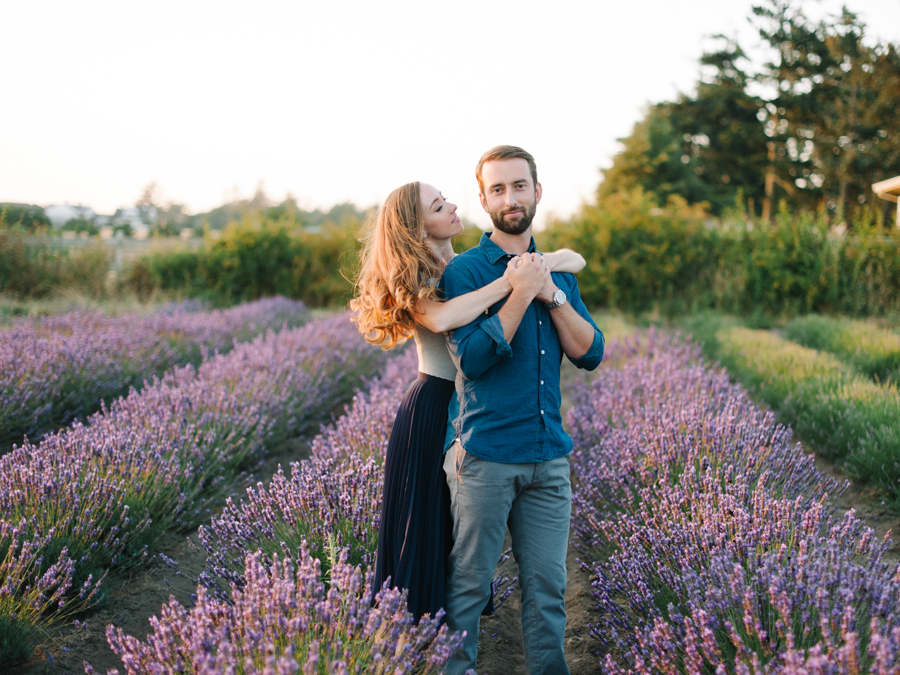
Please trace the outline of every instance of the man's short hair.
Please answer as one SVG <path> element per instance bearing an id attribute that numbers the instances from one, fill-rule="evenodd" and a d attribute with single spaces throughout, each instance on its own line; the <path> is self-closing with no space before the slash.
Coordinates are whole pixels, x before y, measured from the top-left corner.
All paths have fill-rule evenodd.
<path id="1" fill-rule="evenodd" d="M 503 160 L 518 158 L 527 160 L 535 188 L 538 182 L 537 177 L 536 164 L 534 158 L 526 151 L 520 147 L 507 145 L 499 145 L 487 151 L 480 159 L 476 167 L 476 177 L 479 187 L 481 193 L 484 194 L 484 187 L 482 177 L 482 168 L 484 163 L 488 161 Z"/>

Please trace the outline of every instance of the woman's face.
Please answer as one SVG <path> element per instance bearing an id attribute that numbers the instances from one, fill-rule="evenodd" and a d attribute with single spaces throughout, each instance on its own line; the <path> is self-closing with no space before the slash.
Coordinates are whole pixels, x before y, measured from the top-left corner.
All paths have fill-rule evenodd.
<path id="1" fill-rule="evenodd" d="M 439 191 L 431 185 L 421 184 L 420 189 L 420 196 L 424 217 L 424 224 L 426 235 L 433 240 L 441 240 L 448 239 L 461 233 L 464 228 L 456 214 L 457 210 L 457 205 L 447 201 Z"/>

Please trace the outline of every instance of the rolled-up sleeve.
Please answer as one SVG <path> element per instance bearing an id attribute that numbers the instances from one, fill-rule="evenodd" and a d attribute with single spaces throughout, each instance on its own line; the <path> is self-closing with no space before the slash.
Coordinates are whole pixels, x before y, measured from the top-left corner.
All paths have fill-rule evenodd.
<path id="1" fill-rule="evenodd" d="M 469 324 L 446 333 L 448 346 L 451 357 L 461 374 L 468 379 L 477 378 L 501 359 L 511 357 L 513 353 L 511 346 L 505 338 L 503 328 L 496 314 L 490 315 L 485 314 Z M 448 300 L 478 289 L 473 277 L 464 270 L 448 266 L 444 273 L 442 284 L 445 296 Z"/>
<path id="2" fill-rule="evenodd" d="M 590 315 L 581 298 L 576 279 L 573 275 L 564 275 L 571 281 L 565 290 L 573 308 L 593 327 L 594 333 L 592 344 L 586 353 L 578 358 L 567 357 L 576 367 L 590 371 L 596 369 L 601 362 L 604 354 L 605 344 L 604 336 Z"/>

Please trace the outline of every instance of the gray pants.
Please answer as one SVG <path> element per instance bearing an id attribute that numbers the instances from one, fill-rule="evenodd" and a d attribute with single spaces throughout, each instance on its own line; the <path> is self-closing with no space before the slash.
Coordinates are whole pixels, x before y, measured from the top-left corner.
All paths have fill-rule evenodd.
<path id="1" fill-rule="evenodd" d="M 485 461 L 467 454 L 457 441 L 445 454 L 444 467 L 451 493 L 454 541 L 448 564 L 447 597 L 447 624 L 452 631 L 467 631 L 464 646 L 449 661 L 444 672 L 448 675 L 463 675 L 468 668 L 475 669 L 481 613 L 489 597 L 491 580 L 501 553 L 507 526 L 512 537 L 514 555 L 519 567 L 519 581 L 522 592 L 522 620 L 526 668 L 530 674 L 567 675 L 569 671 L 564 658 L 566 560 L 571 508 L 571 492 L 568 457 L 538 463 L 506 464 Z"/>

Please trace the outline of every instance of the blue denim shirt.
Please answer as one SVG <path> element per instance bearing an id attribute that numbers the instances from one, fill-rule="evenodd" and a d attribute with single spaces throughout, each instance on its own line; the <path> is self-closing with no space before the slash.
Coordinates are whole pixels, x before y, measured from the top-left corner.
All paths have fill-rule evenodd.
<path id="1" fill-rule="evenodd" d="M 467 453 L 485 460 L 502 463 L 520 463 L 546 461 L 566 455 L 572 450 L 572 441 L 563 428 L 561 419 L 560 368 L 563 352 L 555 326 L 544 303 L 535 299 L 528 308 L 511 342 L 507 342 L 497 313 L 505 302 L 505 297 L 472 323 L 446 334 L 451 356 L 457 367 L 456 390 L 450 404 L 445 452 L 457 438 Z M 450 299 L 484 286 L 502 276 L 511 257 L 484 234 L 478 246 L 454 258 L 445 270 L 441 283 L 446 298 Z M 553 281 L 567 296 L 574 309 L 595 328 L 593 343 L 585 355 L 571 362 L 580 368 L 594 370 L 601 362 L 604 350 L 604 337 L 591 318 L 581 299 L 574 274 L 552 273 Z M 536 249 L 532 238 L 529 251 Z"/>

